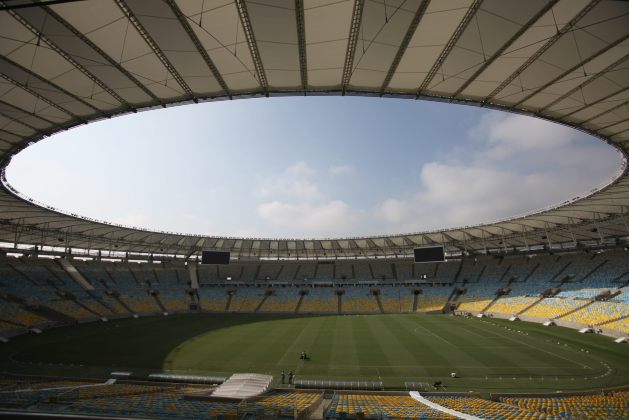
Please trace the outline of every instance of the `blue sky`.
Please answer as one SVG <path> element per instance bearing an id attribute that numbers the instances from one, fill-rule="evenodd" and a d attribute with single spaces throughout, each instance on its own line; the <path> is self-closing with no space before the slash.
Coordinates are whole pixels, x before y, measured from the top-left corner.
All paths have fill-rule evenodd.
<path id="1" fill-rule="evenodd" d="M 42 141 L 13 158 L 6 174 L 10 183 L 25 194 L 55 207 L 90 217 L 147 228 L 213 235 L 268 237 L 330 237 L 401 233 L 473 224 L 527 212 L 571 198 L 607 181 L 622 162 L 614 149 L 582 133 L 541 120 L 474 107 L 431 102 L 359 97 L 295 97 L 251 99 L 183 106 L 120 117 L 83 126 Z"/>

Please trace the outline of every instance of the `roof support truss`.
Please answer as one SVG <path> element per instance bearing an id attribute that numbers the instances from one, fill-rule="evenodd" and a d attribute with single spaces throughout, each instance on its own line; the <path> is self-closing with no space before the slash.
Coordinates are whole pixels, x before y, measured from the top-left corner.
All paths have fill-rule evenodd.
<path id="1" fill-rule="evenodd" d="M 355 0 L 352 15 L 349 32 L 347 46 L 344 63 L 342 79 L 341 85 L 343 94 L 344 94 L 350 82 L 353 71 L 353 65 L 360 27 L 362 23 L 362 18 L 365 0 Z"/>
<path id="2" fill-rule="evenodd" d="M 437 59 L 433 64 L 417 91 L 417 97 L 418 99 L 429 86 L 438 71 L 442 66 L 445 61 L 478 10 L 481 7 L 483 0 L 474 0 L 467 11 L 465 15 L 448 41 Z"/>
<path id="3" fill-rule="evenodd" d="M 380 90 L 381 94 L 386 90 L 390 83 L 407 49 L 409 44 L 412 39 L 421 20 L 431 0 L 422 0 L 405 34 L 384 80 Z"/>
<path id="4" fill-rule="evenodd" d="M 484 99 L 484 103 L 488 102 L 501 92 L 505 88 L 510 84 L 523 72 L 545 52 L 557 42 L 561 37 L 575 26 L 583 16 L 584 16 L 598 4 L 601 0 L 592 0 L 574 17 L 534 53 L 514 72 L 508 77 Z"/>
<path id="5" fill-rule="evenodd" d="M 179 85 L 189 97 L 193 98 L 194 94 L 188 85 L 163 52 L 159 47 L 145 28 L 129 7 L 123 0 L 115 0 L 115 2 L 131 23 L 142 37 L 153 52 Z M 156 99 L 152 93 L 151 95 Z"/>
<path id="6" fill-rule="evenodd" d="M 301 86 L 304 91 L 308 89 L 308 81 L 307 60 L 306 49 L 305 26 L 304 5 L 303 0 L 295 0 L 295 8 L 297 32 L 297 40 L 300 66 Z"/>
<path id="7" fill-rule="evenodd" d="M 268 83 L 265 71 L 259 51 L 251 23 L 248 12 L 245 0 L 235 0 L 241 24 L 243 28 L 252 59 L 254 64 L 256 76 L 265 94 L 268 96 Z"/>
<path id="8" fill-rule="evenodd" d="M 490 57 L 465 81 L 455 92 L 452 96 L 457 97 L 474 81 L 498 58 L 517 40 L 551 9 L 560 0 L 551 0 L 532 17 L 509 39 Z"/>

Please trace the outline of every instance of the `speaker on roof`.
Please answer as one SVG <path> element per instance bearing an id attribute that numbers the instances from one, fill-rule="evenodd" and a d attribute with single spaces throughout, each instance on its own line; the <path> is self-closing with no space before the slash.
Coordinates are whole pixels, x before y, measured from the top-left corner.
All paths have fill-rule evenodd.
<path id="1" fill-rule="evenodd" d="M 445 261 L 445 254 L 443 246 L 426 246 L 428 247 L 414 248 L 414 263 L 440 262 Z"/>
<path id="2" fill-rule="evenodd" d="M 202 259 L 201 264 L 220 264 L 224 265 L 229 264 L 230 260 L 230 252 L 218 251 L 202 251 Z"/>

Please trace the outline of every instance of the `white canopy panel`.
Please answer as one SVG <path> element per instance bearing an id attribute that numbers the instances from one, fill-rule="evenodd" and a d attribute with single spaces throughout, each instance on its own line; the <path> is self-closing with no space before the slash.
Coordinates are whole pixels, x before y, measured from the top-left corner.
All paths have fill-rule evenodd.
<path id="1" fill-rule="evenodd" d="M 629 143 L 629 2 L 596 0 L 58 0 L 0 0 L 0 159 L 5 169 L 11 157 L 32 142 L 74 126 L 127 113 L 192 102 L 279 95 L 365 95 L 467 103 L 537 116 L 586 131 L 614 146 L 626 156 Z M 195 254 L 204 249 L 228 250 L 239 256 L 276 257 L 347 257 L 406 254 L 417 245 L 444 244 L 448 251 L 466 251 L 598 241 L 629 236 L 629 175 L 624 165 L 619 177 L 604 188 L 557 207 L 495 223 L 437 231 L 366 238 L 310 239 L 266 239 L 209 237 L 146 231 L 68 215 L 22 196 L 4 180 L 0 195 L 0 238 L 1 242 L 152 253 Z"/>

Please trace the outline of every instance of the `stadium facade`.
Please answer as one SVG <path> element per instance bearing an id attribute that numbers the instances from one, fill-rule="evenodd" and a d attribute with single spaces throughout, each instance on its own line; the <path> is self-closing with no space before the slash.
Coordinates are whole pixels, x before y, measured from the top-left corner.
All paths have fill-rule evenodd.
<path id="1" fill-rule="evenodd" d="M 497 317 L 547 322 L 620 337 L 629 334 L 629 257 L 629 171 L 626 166 L 629 143 L 629 2 L 591 0 L 194 0 L 0 1 L 0 159 L 3 171 L 0 199 L 0 275 L 0 336 L 8 347 L 0 347 L 0 416 L 33 411 L 60 415 L 183 418 L 317 417 L 346 418 L 627 418 L 627 355 L 607 337 L 558 329 L 549 334 L 540 325 L 524 323 L 519 331 Z M 616 148 L 624 165 L 607 184 L 571 200 L 534 213 L 480 225 L 425 232 L 354 238 L 312 239 L 230 238 L 151 231 L 89 219 L 33 201 L 8 184 L 4 172 L 12 157 L 31 144 L 64 130 L 125 114 L 199 102 L 291 95 L 354 95 L 439 101 L 485 107 L 533 116 L 584 131 Z M 404 318 L 426 313 L 454 313 L 494 317 L 494 322 L 458 317 L 431 317 L 438 323 L 483 327 L 451 329 L 455 337 L 473 342 L 498 340 L 510 350 L 483 351 L 508 367 L 506 372 L 493 365 L 462 366 L 461 384 L 477 384 L 479 388 L 579 390 L 613 385 L 617 389 L 555 396 L 493 396 L 492 402 L 475 393 L 438 394 L 381 393 L 382 382 L 317 383 L 314 391 L 281 390 L 242 402 L 203 401 L 223 378 L 137 375 L 123 371 L 110 372 L 113 379 L 104 383 L 99 359 L 85 367 L 81 358 L 102 357 L 102 350 L 80 353 L 99 334 L 113 334 L 158 319 L 163 327 L 178 313 L 222 313 L 277 314 L 281 319 L 312 314 L 393 314 L 398 332 L 424 346 L 433 343 L 436 329 L 418 335 L 401 327 Z M 443 244 L 450 258 L 447 262 L 416 266 L 410 258 L 415 247 Z M 231 251 L 233 264 L 218 267 L 197 265 L 202 250 Z M 60 344 L 71 342 L 66 355 L 79 354 L 67 364 L 56 363 Z M 380 392 L 322 392 L 326 388 L 373 387 Z M 439 388 L 440 380 L 433 384 L 408 382 L 407 389 Z M 150 352 L 124 349 L 125 356 L 150 358 Z M 518 365 L 516 354 L 532 364 L 530 371 Z M 62 378 L 59 372 L 81 373 L 81 378 Z M 99 380 L 85 379 L 85 372 L 98 372 Z M 394 343 L 393 329 L 381 330 Z M 407 368 L 422 368 L 416 358 Z M 441 378 L 426 368 L 426 378 Z M 513 383 L 502 374 L 513 371 Z M 441 348 L 429 353 L 442 358 Z M 184 321 L 175 328 L 190 328 Z M 461 351 L 451 343 L 448 351 Z"/>

